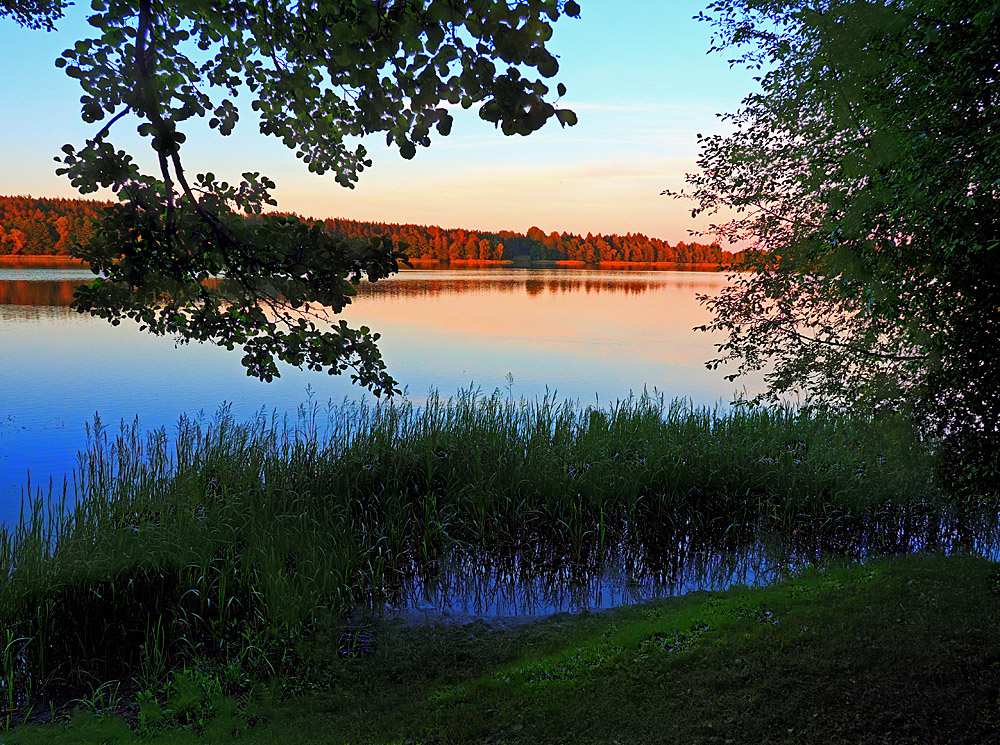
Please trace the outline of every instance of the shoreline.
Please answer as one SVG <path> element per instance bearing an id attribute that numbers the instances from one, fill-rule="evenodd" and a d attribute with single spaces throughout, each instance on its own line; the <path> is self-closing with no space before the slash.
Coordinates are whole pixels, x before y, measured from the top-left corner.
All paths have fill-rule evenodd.
<path id="1" fill-rule="evenodd" d="M 485 268 L 494 267 L 501 268 L 570 269 L 660 271 L 718 271 L 730 269 L 732 265 L 695 262 L 690 263 L 678 262 L 642 262 L 606 261 L 591 263 L 580 260 L 531 260 L 524 257 L 517 257 L 513 259 L 501 260 L 483 260 L 419 258 L 408 259 L 413 268 Z"/>
<path id="2" fill-rule="evenodd" d="M 475 260 L 463 259 L 447 260 L 428 258 L 409 258 L 411 268 L 534 268 L 542 269 L 555 268 L 603 270 L 676 271 L 720 271 L 726 269 L 729 265 L 707 263 L 602 261 L 595 264 L 577 260 L 523 260 L 519 259 L 499 260 Z M 84 267 L 88 265 L 84 260 L 65 255 L 0 255 L 0 268 L 15 268 L 34 267 L 57 268 Z"/>

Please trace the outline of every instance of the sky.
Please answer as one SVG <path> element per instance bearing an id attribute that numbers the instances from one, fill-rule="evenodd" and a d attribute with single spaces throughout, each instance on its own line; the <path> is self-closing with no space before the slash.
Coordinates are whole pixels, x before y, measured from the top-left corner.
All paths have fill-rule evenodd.
<path id="1" fill-rule="evenodd" d="M 697 136 L 724 130 L 716 114 L 734 111 L 755 85 L 751 72 L 730 68 L 725 54 L 708 54 L 712 28 L 693 19 L 709 0 L 580 0 L 581 18 L 560 17 L 548 46 L 560 61 L 558 77 L 569 89 L 559 105 L 577 112 L 580 124 L 562 130 L 554 119 L 534 135 L 506 137 L 471 111 L 457 113 L 453 131 L 406 162 L 377 135 L 364 141 L 374 163 L 353 191 L 337 185 L 331 176 L 312 175 L 278 140 L 260 135 L 247 105 L 240 124 L 230 137 L 222 137 L 199 121 L 184 130 L 189 139 L 182 151 L 188 172 L 210 171 L 234 181 L 243 171 L 258 171 L 274 179 L 279 209 L 309 216 L 437 225 L 487 231 L 540 229 L 578 233 L 642 233 L 674 242 L 692 240 L 690 231 L 704 227 L 704 220 L 691 219 L 689 203 L 660 195 L 664 189 L 681 189 L 685 173 L 696 170 Z M 78 84 L 53 65 L 60 52 L 88 34 L 86 4 L 72 8 L 54 33 L 28 31 L 5 19 L 0 23 L 0 194 L 78 197 L 66 179 L 55 175 L 54 157 L 64 143 L 80 144 L 101 127 L 81 122 Z M 143 148 L 133 130 L 137 122 L 125 119 L 115 127 L 121 142 Z"/>

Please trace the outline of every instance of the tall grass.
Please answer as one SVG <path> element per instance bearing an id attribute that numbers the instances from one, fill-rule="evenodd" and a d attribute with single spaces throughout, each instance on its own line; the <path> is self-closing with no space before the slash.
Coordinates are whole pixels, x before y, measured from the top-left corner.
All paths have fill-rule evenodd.
<path id="1" fill-rule="evenodd" d="M 171 437 L 163 430 L 143 434 L 137 422 L 112 433 L 96 420 L 73 482 L 60 493 L 32 496 L 18 526 L 0 532 L 0 712 L 24 712 L 39 701 L 65 700 L 111 679 L 151 686 L 181 664 L 194 658 L 214 664 L 235 682 L 274 671 L 294 656 L 297 640 L 361 603 L 378 600 L 453 547 L 532 552 L 543 561 L 556 555 L 585 562 L 616 541 L 631 540 L 652 553 L 669 551 L 672 543 L 761 527 L 822 538 L 859 530 L 892 538 L 908 520 L 927 525 L 940 502 L 930 457 L 899 420 L 825 417 L 787 408 L 721 410 L 643 394 L 602 409 L 559 401 L 551 393 L 533 401 L 468 389 L 445 401 L 434 393 L 419 407 L 410 401 L 303 408 L 295 420 L 264 416 L 239 424 L 223 409 L 210 423 L 183 417 Z"/>

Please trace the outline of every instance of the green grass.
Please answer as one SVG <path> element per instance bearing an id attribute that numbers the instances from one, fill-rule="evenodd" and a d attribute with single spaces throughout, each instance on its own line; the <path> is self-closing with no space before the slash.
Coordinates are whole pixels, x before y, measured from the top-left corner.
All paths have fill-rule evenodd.
<path id="1" fill-rule="evenodd" d="M 209 425 L 183 418 L 172 438 L 125 426 L 115 438 L 99 425 L 81 461 L 74 492 L 37 500 L 16 530 L 0 532 L 0 600 L 0 711 L 13 718 L 94 697 L 165 691 L 185 669 L 199 669 L 228 694 L 243 695 L 253 681 L 297 675 L 304 667 L 302 647 L 323 631 L 338 634 L 341 615 L 358 603 L 377 602 L 454 547 L 530 553 L 592 566 L 622 541 L 640 554 L 655 556 L 671 545 L 723 546 L 765 528 L 810 549 L 897 549 L 923 537 L 933 538 L 948 510 L 933 482 L 934 461 L 899 420 L 825 417 L 785 408 L 723 412 L 645 396 L 600 411 L 546 398 L 534 402 L 468 391 L 446 401 L 432 395 L 425 407 L 404 403 L 352 407 L 325 420 L 316 408 L 304 410 L 298 421 L 235 423 L 224 412 Z"/>
<path id="2" fill-rule="evenodd" d="M 92 743 L 405 743 L 825 743 L 987 743 L 1000 741 L 1000 605 L 997 566 L 982 559 L 925 555 L 811 570 L 773 587 L 700 594 L 602 613 L 562 616 L 514 629 L 496 630 L 482 624 L 460 627 L 377 627 L 378 650 L 369 656 L 339 660 L 321 635 L 309 642 L 323 676 L 304 686 L 275 681 L 235 699 L 207 691 L 189 674 L 186 710 L 175 688 L 166 724 L 128 725 L 99 706 L 54 725 L 19 727 L 2 737 L 5 745 Z"/>

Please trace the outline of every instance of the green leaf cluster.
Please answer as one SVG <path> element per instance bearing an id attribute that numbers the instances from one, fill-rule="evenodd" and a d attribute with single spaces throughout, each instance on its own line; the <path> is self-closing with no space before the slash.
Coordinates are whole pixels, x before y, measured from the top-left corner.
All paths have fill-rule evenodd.
<path id="1" fill-rule="evenodd" d="M 8 17 L 24 27 L 34 30 L 54 30 L 55 24 L 62 16 L 66 4 L 64 0 L 3 0 L 0 4 L 0 19 Z"/>
<path id="2" fill-rule="evenodd" d="M 348 304 L 358 281 L 382 279 L 398 269 L 398 256 L 390 240 L 375 237 L 367 243 L 349 243 L 328 233 L 321 225 L 273 214 L 249 218 L 215 205 L 210 224 L 181 200 L 169 226 L 160 214 L 124 201 L 107 209 L 94 237 L 83 252 L 101 277 L 77 290 L 75 307 L 118 324 L 123 317 L 136 320 L 141 329 L 158 335 L 172 335 L 183 341 L 213 342 L 229 349 L 241 348 L 247 373 L 267 381 L 279 376 L 277 360 L 308 369 L 339 373 L 351 371 L 352 380 L 380 394 L 397 391 L 376 347 L 378 336 L 365 327 L 351 329 L 344 320 L 334 324 L 329 319 Z M 200 180 L 225 193 L 237 188 L 215 182 L 208 173 Z M 246 183 L 254 183 L 258 175 L 245 173 Z M 123 255 L 120 247 L 130 244 L 136 247 Z"/>

